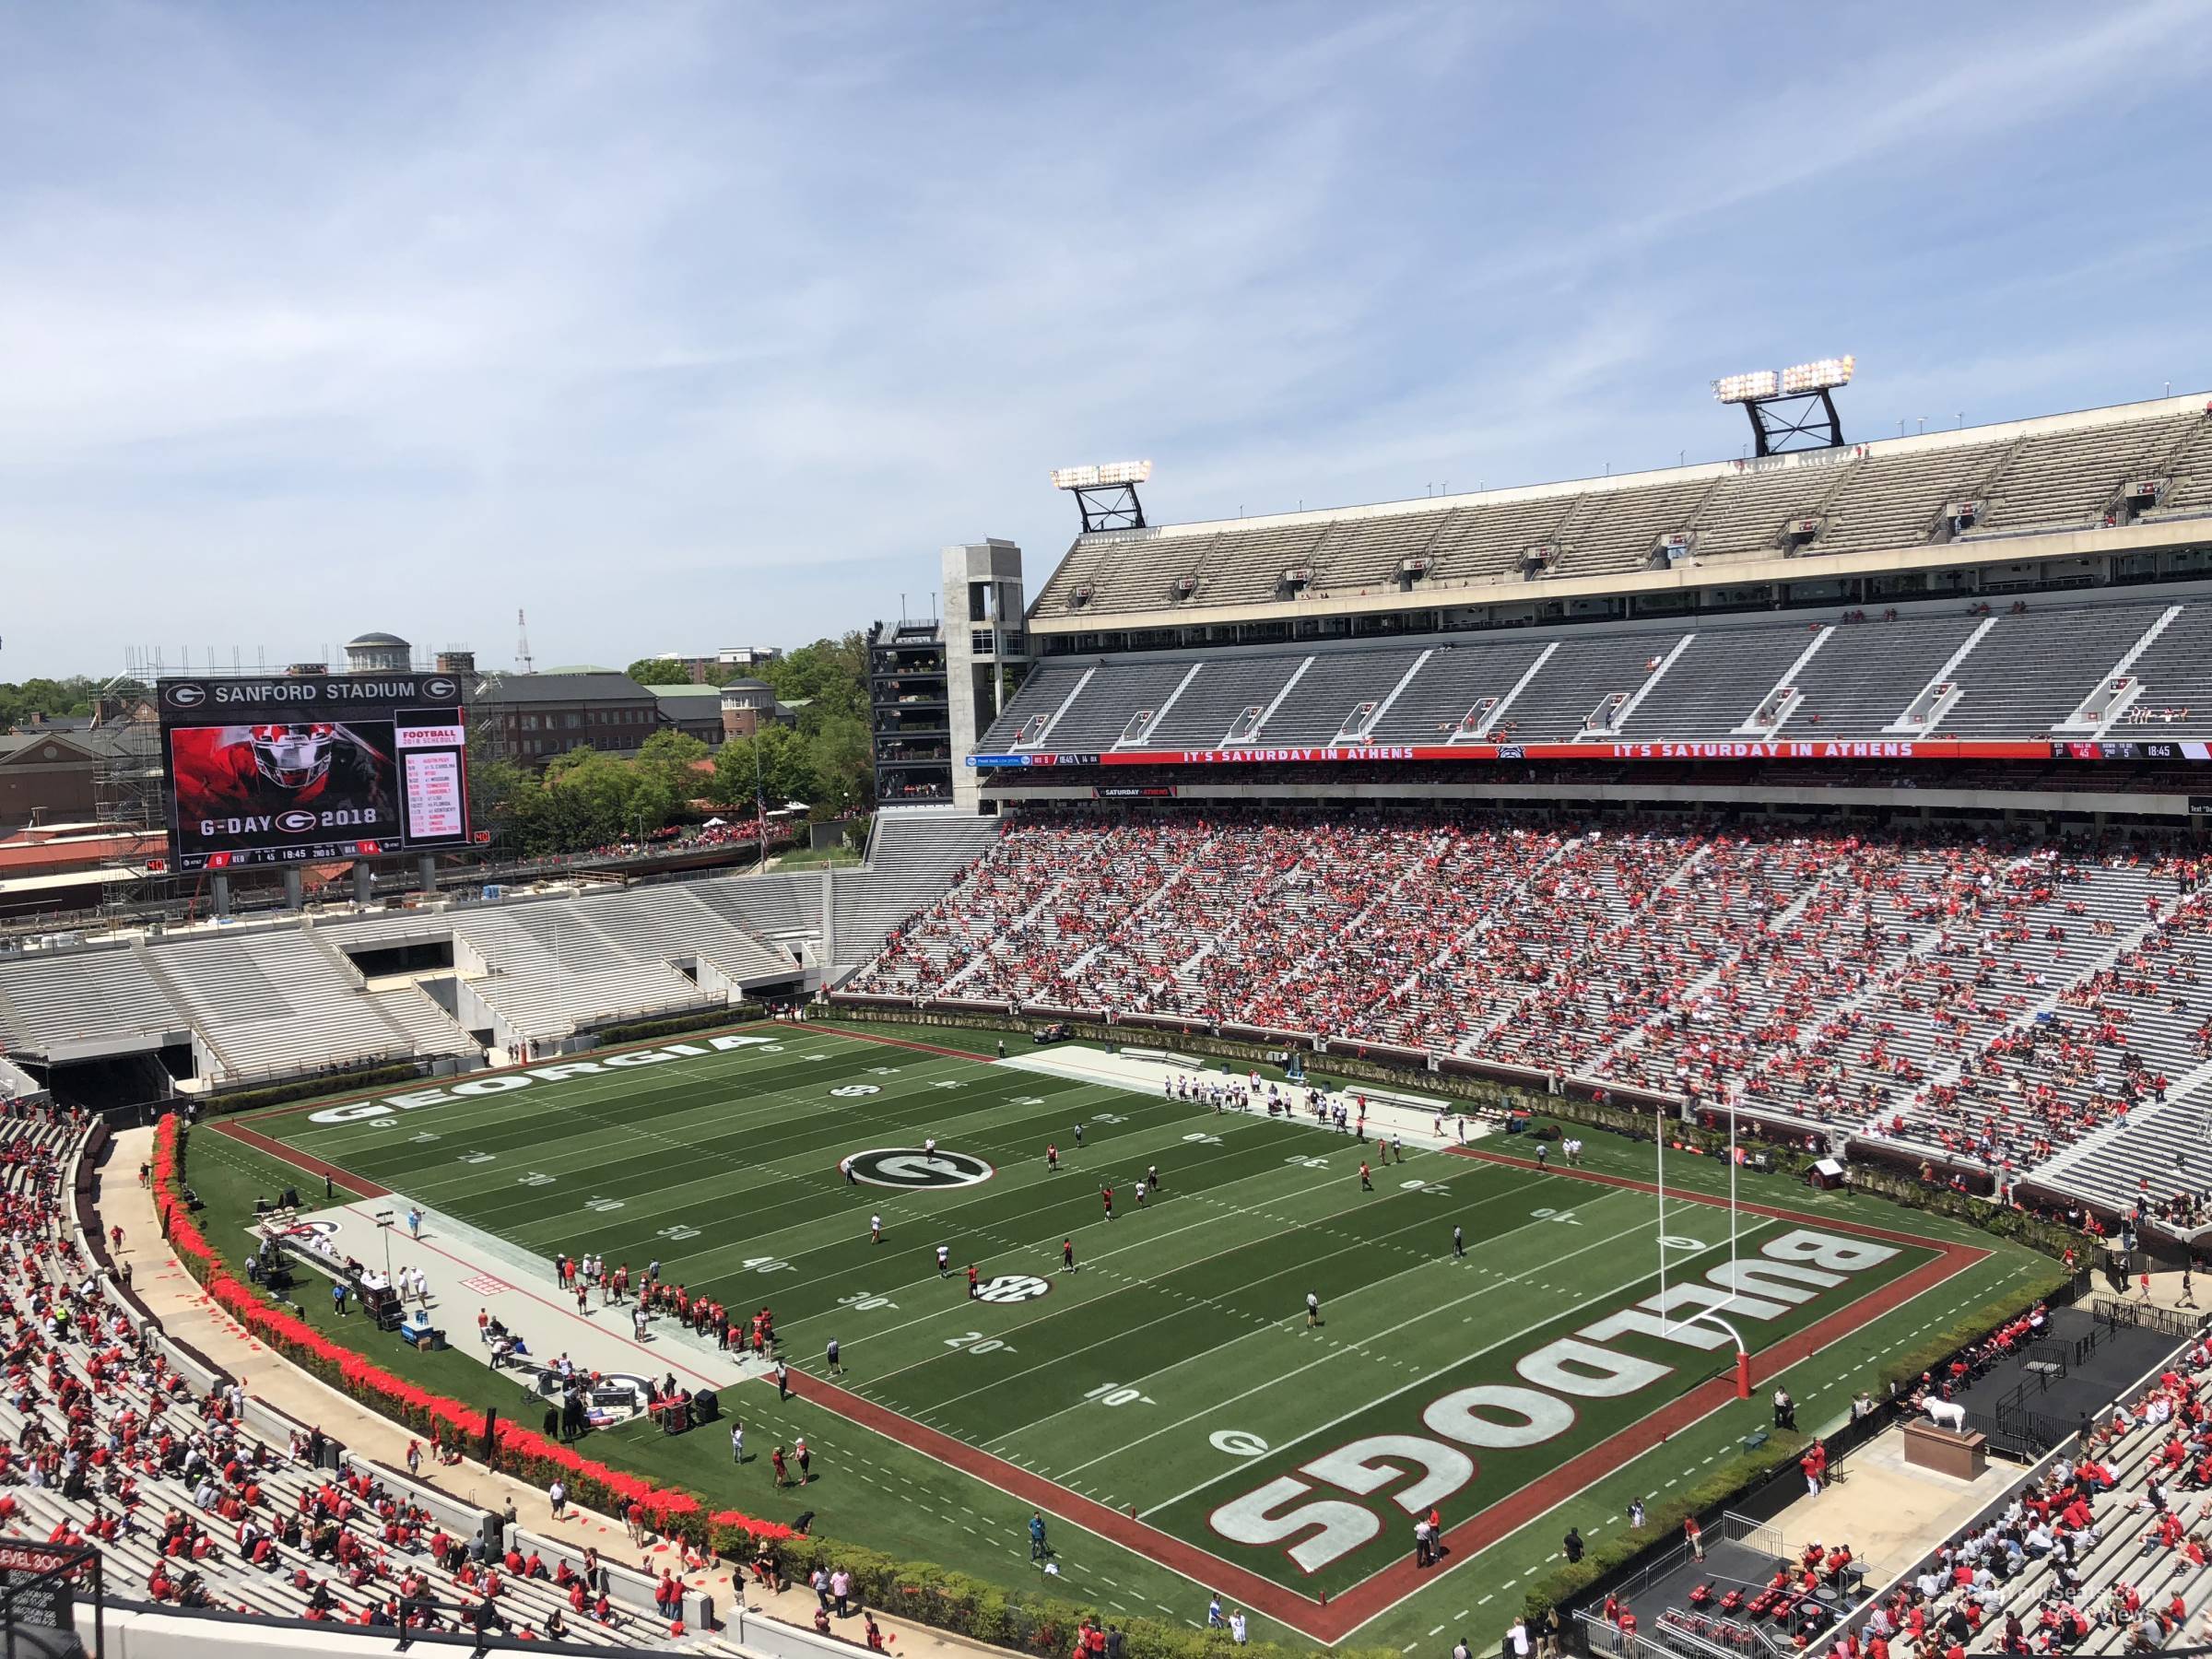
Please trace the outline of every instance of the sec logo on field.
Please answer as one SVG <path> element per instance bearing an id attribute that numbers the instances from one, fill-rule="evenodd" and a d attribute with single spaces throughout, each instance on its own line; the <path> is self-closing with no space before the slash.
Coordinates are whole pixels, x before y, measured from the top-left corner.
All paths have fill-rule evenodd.
<path id="1" fill-rule="evenodd" d="M 1018 1303 L 1041 1298 L 1049 1292 L 1051 1286 L 1049 1279 L 1030 1275 L 1000 1275 L 978 1285 L 975 1300 L 994 1303 Z"/>
<path id="2" fill-rule="evenodd" d="M 918 1147 L 868 1149 L 853 1154 L 841 1162 L 855 1181 L 869 1184 L 911 1190 L 950 1189 L 978 1184 L 996 1173 L 993 1165 L 970 1154 L 939 1148 L 933 1153 Z"/>

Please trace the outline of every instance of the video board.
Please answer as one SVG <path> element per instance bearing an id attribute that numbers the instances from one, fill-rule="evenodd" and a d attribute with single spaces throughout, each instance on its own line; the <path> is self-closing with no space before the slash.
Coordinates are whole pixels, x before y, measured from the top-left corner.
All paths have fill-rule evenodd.
<path id="1" fill-rule="evenodd" d="M 398 854 L 467 844 L 472 840 L 467 796 L 465 714 L 459 680 L 444 674 L 370 673 L 354 675 L 164 679 L 157 684 L 173 868 L 189 871 Z"/>

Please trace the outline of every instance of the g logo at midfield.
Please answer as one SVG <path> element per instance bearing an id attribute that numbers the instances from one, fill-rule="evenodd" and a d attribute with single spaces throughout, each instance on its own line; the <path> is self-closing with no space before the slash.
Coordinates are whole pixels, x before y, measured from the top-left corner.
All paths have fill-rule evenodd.
<path id="1" fill-rule="evenodd" d="M 872 1149 L 856 1152 L 844 1160 L 854 1180 L 870 1184 L 910 1190 L 950 1189 L 977 1184 L 991 1178 L 995 1172 L 994 1166 L 971 1155 L 940 1148 L 932 1154 L 917 1147 Z"/>
<path id="2" fill-rule="evenodd" d="M 998 1276 L 978 1285 L 975 1300 L 994 1303 L 1013 1303 L 1035 1300 L 1047 1294 L 1051 1288 L 1050 1280 L 1040 1277 L 1018 1274 Z"/>

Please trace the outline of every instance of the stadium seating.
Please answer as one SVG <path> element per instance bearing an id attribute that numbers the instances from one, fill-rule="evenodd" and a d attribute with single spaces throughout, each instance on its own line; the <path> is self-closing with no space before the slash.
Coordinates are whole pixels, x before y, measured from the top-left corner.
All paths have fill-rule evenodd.
<path id="1" fill-rule="evenodd" d="M 182 1041 L 188 1020 L 156 982 L 142 954 L 124 948 L 105 948 L 95 951 L 46 953 L 8 962 L 0 975 L 9 1014 L 8 1046 L 48 1053 L 91 1053 L 140 1042 Z"/>
<path id="2" fill-rule="evenodd" d="M 1971 1633 L 1960 1639 L 1970 1652 L 2064 1652 L 2085 1654 L 2153 1652 L 2192 1644 L 2212 1607 L 2212 1575 L 2204 1571 L 2203 1524 L 2212 1455 L 2195 1417 L 2212 1366 L 2212 1356 L 2200 1342 L 2152 1382 L 2091 1425 L 2087 1443 L 2041 1467 L 1994 1521 L 1983 1521 L 1942 1546 L 1921 1582 L 1900 1587 L 1881 1606 L 1882 1620 L 1892 1630 L 1919 1621 L 1936 1630 L 1958 1618 Z M 2008 1634 L 2026 1645 L 2007 1650 Z"/>
<path id="3" fill-rule="evenodd" d="M 1700 564 L 1781 554 L 1803 521 L 1818 524 L 1808 551 L 1848 553 L 1916 548 L 1947 541 L 2097 528 L 2119 512 L 2123 485 L 2146 477 L 2172 481 L 2147 518 L 2181 516 L 2212 507 L 2212 443 L 2203 408 L 2178 399 L 1990 428 L 1917 435 L 1756 465 L 1715 463 L 1654 473 L 1266 518 L 1106 532 L 1080 536 L 1038 598 L 1038 615 L 1057 619 L 1276 604 L 1296 594 L 1335 597 L 1419 589 L 1465 598 L 1497 599 L 1500 585 L 1522 586 L 1531 567 L 1553 578 L 1619 576 L 1652 567 L 1666 536 L 1681 535 Z M 1952 509 L 1970 502 L 1978 509 L 1971 524 L 1954 523 Z M 1294 588 L 1284 578 L 1294 570 L 1306 575 Z"/>
<path id="4" fill-rule="evenodd" d="M 21 1106 L 0 1115 L 0 1299 L 10 1312 L 9 1387 L 0 1396 L 0 1537 L 37 1544 L 88 1542 L 100 1549 L 111 1598 L 346 1625 L 394 1622 L 402 1593 L 435 1606 L 429 1629 L 467 1629 L 475 1607 L 488 1600 L 512 1636 L 546 1639 L 557 1615 L 569 1642 L 616 1648 L 731 1651 L 698 1622 L 706 1604 L 689 1594 L 690 1632 L 678 1636 L 653 1602 L 653 1580 L 625 1566 L 603 1566 L 607 1602 L 576 1607 L 555 1576 L 585 1565 L 572 1547 L 512 1529 L 509 1542 L 525 1571 L 470 1551 L 485 1520 L 480 1511 L 399 1476 L 359 1465 L 318 1467 L 306 1433 L 171 1345 L 89 1266 L 88 1247 L 65 1207 L 74 1161 L 87 1142 L 86 1125 L 56 1112 Z M 535 1554 L 547 1577 L 525 1571 Z"/>
<path id="5" fill-rule="evenodd" d="M 2212 900 L 2187 841 L 2053 842 L 2030 835 L 1886 834 L 1655 818 L 1595 822 L 1411 811 L 1339 816 L 1213 810 L 1126 817 L 1088 813 L 1024 815 L 939 901 L 918 913 L 845 988 L 852 993 L 1197 1020 L 1435 1053 L 1672 1094 L 1932 1156 L 2122 1206 L 2212 1185 L 2206 1169 L 2177 1182 L 2168 1144 L 2131 1135 L 2135 1124 L 2199 1122 L 2212 1076 Z"/>
<path id="6" fill-rule="evenodd" d="M 312 1053 L 334 1067 L 415 1055 L 414 1035 L 387 1018 L 345 959 L 307 930 L 291 927 L 248 937 L 230 934 L 181 943 L 148 959 L 155 971 L 164 976 L 206 1047 L 218 1057 L 222 1080 L 286 1074 L 298 1070 L 300 1054 Z"/>
<path id="7" fill-rule="evenodd" d="M 407 1061 L 482 1063 L 481 1030 L 501 1048 L 556 1041 L 606 1023 L 731 1005 L 761 987 L 791 987 L 817 970 L 835 978 L 822 949 L 825 919 L 833 923 L 839 959 L 848 967 L 874 955 L 891 927 L 940 893 L 994 838 L 999 821 L 938 807 L 885 809 L 865 868 L 701 877 L 656 885 L 359 915 L 324 914 L 312 923 L 258 923 L 101 947 L 0 956 L 0 1051 L 65 1062 L 190 1044 L 199 1077 L 215 1085 Z M 349 953 L 450 946 L 454 1014 L 405 975 L 367 982 Z"/>
<path id="8" fill-rule="evenodd" d="M 2022 439 L 1990 479 L 1982 513 L 1970 535 L 2018 533 L 2044 528 L 2085 528 L 2099 525 L 2114 504 L 2119 488 L 2133 478 L 2159 476 L 2167 458 L 2183 438 L 2194 434 L 2201 423 L 2186 417 L 2174 419 L 2130 422 L 2074 432 L 2042 433 Z"/>
<path id="9" fill-rule="evenodd" d="M 1038 748 L 1062 753 L 1111 749 L 1333 745 L 1360 704 L 1376 704 L 1366 740 L 1375 744 L 1444 744 L 1472 712 L 1487 717 L 1462 736 L 1525 744 L 1780 736 L 1794 739 L 1892 740 L 1908 735 L 2016 741 L 2089 735 L 2073 717 L 2109 677 L 2124 672 L 2140 686 L 2110 724 L 2112 735 L 2212 735 L 2212 601 L 2124 598 L 2044 604 L 1993 615 L 1986 605 L 1922 604 L 1868 620 L 1861 611 L 1813 625 L 1762 618 L 1700 618 L 1695 626 L 1577 627 L 1535 633 L 1442 635 L 1430 645 L 1332 643 L 1317 650 L 1275 646 L 1045 666 L 1030 678 L 980 742 L 984 750 Z M 1752 716 L 1784 682 L 1796 692 L 1775 728 L 1754 724 Z M 1932 724 L 1904 719 L 1924 691 L 1948 685 Z M 1265 717 L 1249 730 L 1231 731 L 1240 712 L 1256 706 Z"/>
<path id="10" fill-rule="evenodd" d="M 890 931 L 913 912 L 947 890 L 959 873 L 985 851 L 998 836 L 999 820 L 946 809 L 885 807 L 877 812 L 865 871 L 831 871 L 833 955 L 837 964 L 850 966 L 866 961 L 878 950 Z M 743 885 L 744 877 L 734 877 L 722 884 L 726 888 Z"/>
<path id="11" fill-rule="evenodd" d="M 2144 519 L 2155 521 L 2199 516 L 2212 512 L 2212 419 L 2197 424 L 2165 464 L 2165 474 L 2171 484 L 2161 500 L 2143 512 Z"/>

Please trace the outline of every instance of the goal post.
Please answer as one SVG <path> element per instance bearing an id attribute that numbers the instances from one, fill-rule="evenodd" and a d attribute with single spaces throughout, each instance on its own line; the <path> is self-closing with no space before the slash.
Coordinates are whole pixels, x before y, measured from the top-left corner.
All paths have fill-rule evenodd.
<path id="1" fill-rule="evenodd" d="M 1752 1398 L 1748 1348 L 1735 1325 L 1720 1315 L 1737 1299 L 1738 1176 L 1735 1112 L 1732 1099 L 1728 1106 L 1728 1261 L 1731 1271 L 1728 1294 L 1716 1303 L 1699 1307 L 1677 1321 L 1667 1303 L 1667 1252 L 1677 1244 L 1668 1231 L 1665 1161 L 1668 1133 L 1667 1110 L 1663 1104 L 1654 1109 L 1657 1212 L 1658 1218 L 1657 1244 L 1663 1335 L 1671 1334 L 1693 1324 L 1707 1324 L 1724 1332 L 1735 1347 L 1735 1383 L 1738 1400 Z M 1680 1240 L 1682 1247 L 1707 1248 L 1700 1241 Z"/>

